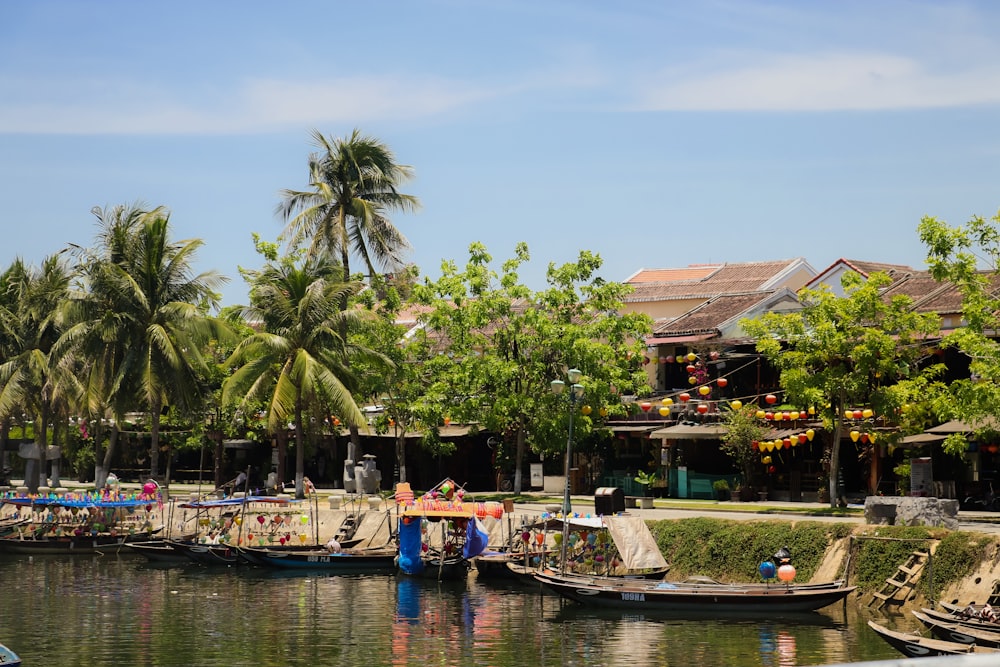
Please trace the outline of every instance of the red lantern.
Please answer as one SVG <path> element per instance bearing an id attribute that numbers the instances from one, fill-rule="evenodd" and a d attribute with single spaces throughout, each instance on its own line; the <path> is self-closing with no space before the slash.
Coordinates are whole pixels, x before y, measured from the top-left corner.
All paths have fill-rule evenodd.
<path id="1" fill-rule="evenodd" d="M 687 365 L 686 370 L 689 374 L 693 374 L 696 370 L 695 366 L 691 364 Z"/>
<path id="2" fill-rule="evenodd" d="M 769 394 L 765 396 L 765 401 L 769 404 L 773 405 L 777 401 L 777 397 L 773 394 Z"/>
<path id="3" fill-rule="evenodd" d="M 676 358 L 672 355 L 667 355 L 669 356 L 665 357 L 665 362 L 668 363 L 674 363 Z"/>
<path id="4" fill-rule="evenodd" d="M 782 440 L 783 448 L 788 450 L 791 446 L 791 442 L 790 438 L 785 438 Z"/>
<path id="5" fill-rule="evenodd" d="M 651 408 L 651 403 L 647 402 L 643 402 L 639 405 L 643 412 L 647 412 L 648 413 Z"/>
<path id="6" fill-rule="evenodd" d="M 859 409 L 857 409 L 853 411 L 853 417 L 855 420 L 859 420 L 863 418 L 863 411 Z"/>
<path id="7" fill-rule="evenodd" d="M 751 442 L 751 444 L 752 450 L 757 451 L 758 451 L 759 447 L 759 442 L 755 440 Z"/>
<path id="8" fill-rule="evenodd" d="M 807 436 L 803 433 L 802 433 L 797 436 L 797 437 L 799 444 L 805 444 L 808 440 Z"/>
<path id="9" fill-rule="evenodd" d="M 706 414 L 708 411 L 708 405 L 704 403 L 699 403 L 696 409 L 701 414 Z"/>
<path id="10" fill-rule="evenodd" d="M 772 474 L 776 472 L 776 467 L 773 465 L 769 465 L 767 470 L 769 471 L 767 472 Z"/>
<path id="11" fill-rule="evenodd" d="M 724 388 L 728 385 L 728 381 L 726 378 L 722 377 L 717 380 L 717 384 L 720 388 Z"/>
<path id="12" fill-rule="evenodd" d="M 773 413 L 771 412 L 766 412 L 764 416 L 765 419 L 770 421 L 774 419 L 775 417 Z"/>
<path id="13" fill-rule="evenodd" d="M 685 403 L 689 401 L 690 401 L 690 394 L 686 393 L 682 393 L 678 396 L 679 400 Z"/>

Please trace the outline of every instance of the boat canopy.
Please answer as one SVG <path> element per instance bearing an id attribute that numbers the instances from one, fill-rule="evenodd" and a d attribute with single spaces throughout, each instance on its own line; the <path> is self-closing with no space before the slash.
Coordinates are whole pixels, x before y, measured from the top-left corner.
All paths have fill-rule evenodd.
<path id="1" fill-rule="evenodd" d="M 629 570 L 656 569 L 664 568 L 668 566 L 646 523 L 640 516 L 571 517 L 567 523 L 570 531 L 578 532 L 607 529 L 618 551 L 623 565 Z M 562 517 L 549 517 L 531 526 L 537 530 L 562 530 L 564 522 Z"/>

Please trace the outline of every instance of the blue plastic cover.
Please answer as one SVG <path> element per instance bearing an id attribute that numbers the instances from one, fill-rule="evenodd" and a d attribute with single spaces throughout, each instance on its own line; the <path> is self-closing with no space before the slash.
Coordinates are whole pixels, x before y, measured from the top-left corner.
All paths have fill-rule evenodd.
<path id="1" fill-rule="evenodd" d="M 486 548 L 488 544 L 488 534 L 479 528 L 475 518 L 473 517 L 468 520 L 466 540 L 463 546 L 463 556 L 467 559 L 472 558 L 482 553 Z"/>
<path id="2" fill-rule="evenodd" d="M 423 571 L 424 565 L 422 558 L 421 519 L 400 519 L 398 536 L 399 542 L 399 551 L 398 566 L 404 573 L 414 575 Z"/>

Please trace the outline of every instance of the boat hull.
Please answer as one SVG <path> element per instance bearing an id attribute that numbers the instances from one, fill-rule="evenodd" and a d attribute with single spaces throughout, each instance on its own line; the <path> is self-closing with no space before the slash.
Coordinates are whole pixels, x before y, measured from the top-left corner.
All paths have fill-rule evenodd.
<path id="1" fill-rule="evenodd" d="M 100 535 L 80 535 L 76 536 L 51 537 L 39 539 L 22 539 L 10 537 L 0 538 L 0 553 L 23 555 L 49 555 L 102 554 L 111 554 L 125 551 L 125 543 L 145 539 L 145 537 Z"/>
<path id="2" fill-rule="evenodd" d="M 868 621 L 869 627 L 874 631 L 888 644 L 905 656 L 909 658 L 955 655 L 974 653 L 997 653 L 994 649 L 984 648 L 973 645 L 947 641 L 913 634 L 893 631 L 872 621 Z"/>
<path id="3" fill-rule="evenodd" d="M 720 613 L 762 612 L 783 613 L 814 611 L 844 600 L 856 589 L 851 586 L 797 587 L 780 585 L 768 587 L 715 584 L 686 584 L 682 582 L 663 582 L 657 583 L 611 578 L 592 579 L 541 573 L 535 573 L 535 578 L 550 590 L 584 605 L 647 611 L 681 612 L 710 610 Z"/>
<path id="4" fill-rule="evenodd" d="M 396 570 L 395 551 L 383 551 L 371 553 L 328 553 L 322 550 L 281 551 L 262 548 L 242 548 L 239 554 L 249 562 L 259 566 L 282 569 L 321 571 L 333 574 L 366 574 L 391 573 Z"/>

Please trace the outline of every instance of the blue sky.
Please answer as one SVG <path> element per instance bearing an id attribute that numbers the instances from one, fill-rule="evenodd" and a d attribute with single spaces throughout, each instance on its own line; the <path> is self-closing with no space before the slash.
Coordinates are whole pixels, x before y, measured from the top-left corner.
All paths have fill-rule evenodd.
<path id="1" fill-rule="evenodd" d="M 273 214 L 281 189 L 305 189 L 311 130 L 342 137 L 355 128 L 384 141 L 417 175 L 403 190 L 421 198 L 421 211 L 392 217 L 414 247 L 407 258 L 433 277 L 443 259 L 464 263 L 470 242 L 484 242 L 498 262 L 511 256 L 516 242 L 527 241 L 533 260 L 521 277 L 541 289 L 547 263 L 571 261 L 582 248 L 602 255 L 605 279 L 623 280 L 639 268 L 804 257 L 819 271 L 840 257 L 923 266 L 925 252 L 915 232 L 922 215 L 932 215 L 957 225 L 974 215 L 993 216 L 1000 206 L 1000 9 L 996 2 L 842 1 L 491 1 L 267 2 L 11 0 L 0 3 L 0 212 L 4 228 L 0 266 L 19 256 L 35 264 L 70 243 L 90 245 L 96 228 L 90 208 L 138 201 L 170 208 L 175 238 L 203 238 L 198 270 L 214 269 L 230 277 L 224 303 L 244 303 L 246 290 L 236 267 L 259 267 L 250 233 L 275 241 L 283 225 Z"/>

